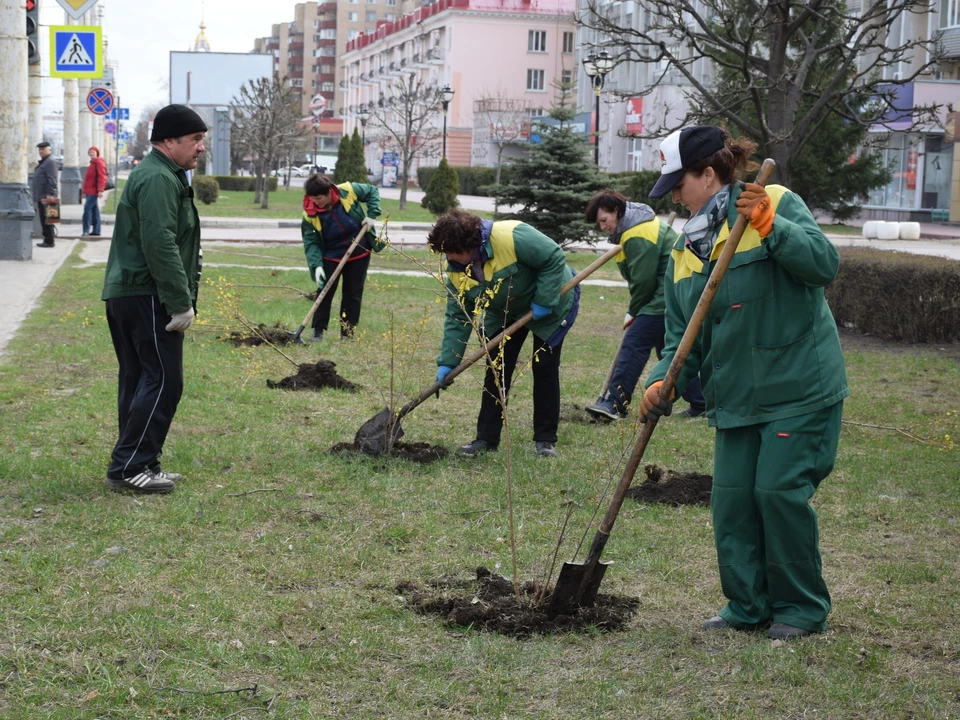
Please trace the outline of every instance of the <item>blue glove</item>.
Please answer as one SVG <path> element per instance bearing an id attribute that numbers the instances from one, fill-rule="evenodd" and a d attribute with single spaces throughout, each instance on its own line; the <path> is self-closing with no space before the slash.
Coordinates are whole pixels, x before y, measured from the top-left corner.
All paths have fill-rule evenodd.
<path id="1" fill-rule="evenodd" d="M 440 383 L 444 383 L 446 377 L 454 368 L 447 366 L 439 366 L 436 377 L 436 381 Z"/>
<path id="2" fill-rule="evenodd" d="M 549 315 L 553 312 L 551 308 L 542 306 L 535 303 L 531 303 L 531 308 L 533 315 L 533 320 L 538 320 L 543 318 Z"/>

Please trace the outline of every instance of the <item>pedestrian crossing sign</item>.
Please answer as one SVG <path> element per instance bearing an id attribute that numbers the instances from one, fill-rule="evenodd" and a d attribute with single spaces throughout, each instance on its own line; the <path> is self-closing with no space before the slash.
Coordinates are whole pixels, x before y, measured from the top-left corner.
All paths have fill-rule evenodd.
<path id="1" fill-rule="evenodd" d="M 70 26 L 50 26 L 50 77 L 86 79 L 102 78 L 103 74 L 102 26 L 88 26 L 70 25 Z"/>

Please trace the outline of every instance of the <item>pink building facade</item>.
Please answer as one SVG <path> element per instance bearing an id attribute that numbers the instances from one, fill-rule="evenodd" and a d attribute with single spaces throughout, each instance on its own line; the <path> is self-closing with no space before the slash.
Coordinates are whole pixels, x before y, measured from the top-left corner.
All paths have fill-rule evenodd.
<path id="1" fill-rule="evenodd" d="M 576 77 L 574 0 L 438 0 L 392 22 L 381 23 L 375 32 L 362 35 L 349 42 L 341 62 L 342 115 L 346 133 L 361 127 L 362 110 L 380 102 L 390 84 L 413 73 L 429 87 L 448 86 L 455 92 L 447 110 L 447 158 L 451 165 L 492 164 L 476 161 L 473 142 L 474 108 L 493 97 L 509 101 L 512 107 L 521 106 L 530 117 L 544 114 L 560 97 L 554 81 Z M 368 168 L 376 170 L 383 152 L 390 149 L 388 140 L 370 124 L 365 131 Z M 437 165 L 440 152 L 425 152 L 419 162 L 425 165 Z M 439 129 L 444 117 L 438 112 L 434 126 Z"/>

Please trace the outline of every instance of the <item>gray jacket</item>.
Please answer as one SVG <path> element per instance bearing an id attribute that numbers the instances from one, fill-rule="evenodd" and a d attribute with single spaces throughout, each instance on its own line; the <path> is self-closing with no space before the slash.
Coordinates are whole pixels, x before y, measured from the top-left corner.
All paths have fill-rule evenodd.
<path id="1" fill-rule="evenodd" d="M 34 201 L 37 202 L 47 197 L 58 197 L 58 169 L 57 164 L 52 155 L 49 155 L 40 161 L 34 173 L 33 182 L 33 193 Z"/>

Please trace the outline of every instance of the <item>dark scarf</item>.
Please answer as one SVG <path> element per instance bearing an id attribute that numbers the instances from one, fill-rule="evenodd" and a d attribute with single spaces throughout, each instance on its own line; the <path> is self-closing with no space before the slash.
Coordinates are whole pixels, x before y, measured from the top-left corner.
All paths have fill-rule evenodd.
<path id="1" fill-rule="evenodd" d="M 727 217 L 727 209 L 729 204 L 731 189 L 731 185 L 726 185 L 717 192 L 702 206 L 698 212 L 687 221 L 683 228 L 687 247 L 699 258 L 704 261 L 708 261 L 721 228 Z"/>

